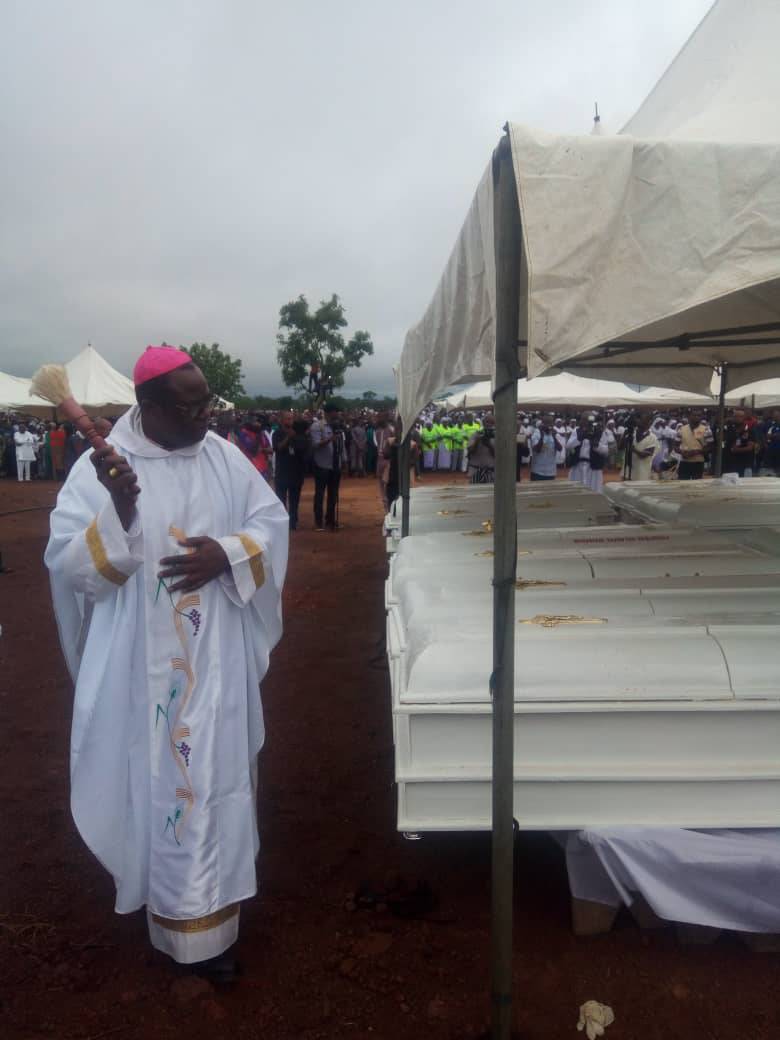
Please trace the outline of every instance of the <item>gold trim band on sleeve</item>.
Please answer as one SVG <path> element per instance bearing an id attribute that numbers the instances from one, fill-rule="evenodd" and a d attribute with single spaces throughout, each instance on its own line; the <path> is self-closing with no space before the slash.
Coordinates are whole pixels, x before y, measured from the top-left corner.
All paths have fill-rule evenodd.
<path id="1" fill-rule="evenodd" d="M 107 580 L 120 587 L 124 585 L 129 576 L 114 567 L 109 561 L 105 547 L 97 527 L 97 518 L 95 518 L 86 530 L 86 543 L 96 570 Z"/>
<path id="2" fill-rule="evenodd" d="M 248 560 L 256 588 L 261 588 L 265 582 L 265 572 L 262 558 L 263 552 L 259 545 L 250 537 L 243 533 L 238 533 L 236 536 L 240 541 L 248 557 Z"/>
<path id="3" fill-rule="evenodd" d="M 239 910 L 239 903 L 234 903 L 206 916 L 190 919 L 172 919 L 163 917 L 155 913 L 151 913 L 151 918 L 154 923 L 165 929 L 180 933 L 198 933 L 214 929 L 238 914 Z"/>

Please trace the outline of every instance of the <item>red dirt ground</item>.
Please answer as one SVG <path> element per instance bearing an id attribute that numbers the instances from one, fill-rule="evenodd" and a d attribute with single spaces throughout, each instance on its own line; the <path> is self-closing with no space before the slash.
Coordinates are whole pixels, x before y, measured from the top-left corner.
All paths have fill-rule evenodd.
<path id="1" fill-rule="evenodd" d="M 286 632 L 263 688 L 268 734 L 261 765 L 261 895 L 243 908 L 239 952 L 246 974 L 230 992 L 182 981 L 163 957 L 150 950 L 142 913 L 121 918 L 113 913 L 112 884 L 76 834 L 68 808 L 68 741 L 72 693 L 57 643 L 43 558 L 49 508 L 8 515 L 11 510 L 52 505 L 57 487 L 48 483 L 0 483 L 0 549 L 8 573 L 0 575 L 0 791 L 3 805 L 0 864 L 0 1038 L 72 1040 L 198 1038 L 465 1038 L 476 1036 L 486 1026 L 488 1001 L 489 843 L 487 835 L 440 835 L 409 843 L 396 833 L 388 678 L 383 661 L 385 559 L 376 486 L 371 479 L 343 482 L 341 514 L 345 528 L 335 535 L 312 532 L 309 485 L 302 506 L 303 527 L 294 537 L 285 603 Z M 545 835 L 523 835 L 517 845 L 515 971 L 518 1030 L 527 1039 L 574 1037 L 578 1006 L 591 997 L 610 1004 L 617 1014 L 606 1040 L 770 1040 L 780 1029 L 776 992 L 779 957 L 750 954 L 730 935 L 705 948 L 679 948 L 671 931 L 641 933 L 626 915 L 609 935 L 579 940 L 570 931 L 568 889 L 562 854 Z M 411 883 L 424 878 L 439 898 L 438 911 L 425 918 L 402 919 L 383 907 L 348 909 L 348 897 L 364 884 L 380 891 L 398 874 Z"/>

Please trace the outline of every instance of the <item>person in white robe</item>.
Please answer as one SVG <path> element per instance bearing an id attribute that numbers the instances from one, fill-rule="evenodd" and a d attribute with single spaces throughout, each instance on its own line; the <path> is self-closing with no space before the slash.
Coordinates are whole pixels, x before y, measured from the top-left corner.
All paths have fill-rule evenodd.
<path id="1" fill-rule="evenodd" d="M 570 480 L 577 481 L 599 494 L 603 489 L 603 467 L 607 459 L 609 449 L 607 437 L 602 428 L 595 425 L 592 416 L 586 423 L 582 423 L 571 435 L 567 443 L 567 450 L 575 453 L 576 460 L 569 474 Z M 598 455 L 597 465 L 593 465 L 593 455 Z"/>
<path id="2" fill-rule="evenodd" d="M 609 450 L 609 441 L 606 431 L 600 426 L 593 426 L 589 431 L 588 437 L 590 448 L 589 454 L 590 458 L 590 469 L 585 484 L 592 491 L 600 494 L 603 490 L 603 471 L 608 462 Z"/>
<path id="3" fill-rule="evenodd" d="M 574 458 L 569 474 L 569 480 L 584 484 L 588 482 L 590 471 L 590 444 L 587 434 L 587 424 L 583 422 L 570 433 L 566 445 L 567 455 Z"/>
<path id="4" fill-rule="evenodd" d="M 46 553 L 62 646 L 75 686 L 71 749 L 71 808 L 83 840 L 115 880 L 117 913 L 127 914 L 145 907 L 153 946 L 215 980 L 233 978 L 237 966 L 225 953 L 237 939 L 240 902 L 255 895 L 259 842 L 256 815 L 256 760 L 265 738 L 259 685 L 282 630 L 280 599 L 287 563 L 288 519 L 281 502 L 239 449 L 208 430 L 209 390 L 202 374 L 181 351 L 150 347 L 135 367 L 138 404 L 120 418 L 109 436 L 109 447 L 80 457 L 59 494 Z"/>
<path id="5" fill-rule="evenodd" d="M 609 418 L 606 423 L 604 433 L 607 440 L 608 450 L 608 457 L 607 464 L 609 469 L 615 469 L 617 461 L 617 440 L 616 427 L 614 418 Z"/>
<path id="6" fill-rule="evenodd" d="M 554 431 L 558 439 L 558 444 L 562 445 L 556 453 L 556 467 L 564 467 L 566 460 L 566 442 L 569 436 L 561 418 L 556 418 L 554 422 Z"/>
<path id="7" fill-rule="evenodd" d="M 14 434 L 15 453 L 17 469 L 17 481 L 30 481 L 31 464 L 36 458 L 35 444 L 37 439 L 27 428 L 25 424 L 21 423 L 18 430 Z"/>
<path id="8" fill-rule="evenodd" d="M 657 474 L 661 472 L 668 456 L 670 436 L 670 431 L 665 417 L 657 416 L 649 426 L 649 430 L 655 436 L 658 446 L 655 454 L 651 462 L 651 470 Z"/>
<path id="9" fill-rule="evenodd" d="M 650 428 L 646 419 L 639 419 L 632 446 L 632 452 L 630 466 L 625 476 L 626 481 L 642 481 L 651 480 L 654 460 L 659 449 L 659 441 L 655 432 Z"/>

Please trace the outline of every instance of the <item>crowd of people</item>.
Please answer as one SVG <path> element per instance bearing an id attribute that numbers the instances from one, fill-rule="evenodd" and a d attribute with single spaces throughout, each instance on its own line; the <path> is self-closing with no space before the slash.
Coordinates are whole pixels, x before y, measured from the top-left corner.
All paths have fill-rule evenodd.
<path id="1" fill-rule="evenodd" d="M 526 467 L 531 481 L 549 480 L 566 475 L 596 491 L 602 490 L 604 470 L 617 471 L 627 480 L 672 479 L 696 479 L 714 471 L 717 427 L 714 416 L 693 410 L 660 414 L 648 411 L 638 412 L 625 411 L 587 412 L 577 416 L 552 412 L 517 412 L 517 477 L 519 481 Z M 428 471 L 467 472 L 472 483 L 492 482 L 494 473 L 493 420 L 491 412 L 438 412 L 431 406 L 420 415 L 412 435 L 418 446 L 415 468 L 418 475 Z M 760 415 L 742 407 L 728 411 L 723 433 L 722 472 L 748 476 L 763 474 L 780 475 L 780 408 Z"/>
<path id="2" fill-rule="evenodd" d="M 70 423 L 46 422 L 8 413 L 0 413 L 0 477 L 14 478 L 24 482 L 34 479 L 63 480 L 87 443 Z"/>
<path id="3" fill-rule="evenodd" d="M 218 415 L 215 424 L 216 433 L 239 447 L 263 477 L 272 484 L 288 511 L 291 531 L 298 528 L 301 490 L 308 474 L 314 481 L 313 519 L 315 531 L 338 530 L 340 526 L 338 507 L 340 483 L 343 475 L 359 479 L 374 477 L 378 480 L 380 494 L 385 505 L 395 497 L 393 486 L 389 487 L 393 449 L 396 445 L 395 428 L 388 415 L 365 410 L 343 413 L 334 401 L 326 401 L 322 407 L 307 409 L 299 413 L 290 411 L 240 414 L 230 412 Z"/>
<path id="4" fill-rule="evenodd" d="M 341 477 L 376 478 L 385 509 L 399 493 L 398 440 L 393 416 L 364 409 L 345 413 L 328 399 L 322 406 L 296 412 L 214 412 L 211 422 L 214 431 L 237 446 L 275 490 L 288 511 L 291 531 L 298 529 L 301 491 L 308 475 L 314 480 L 313 522 L 317 532 L 340 528 L 338 506 Z M 595 491 L 602 490 L 605 470 L 631 480 L 697 479 L 714 471 L 717 431 L 714 409 L 710 415 L 694 410 L 659 413 L 619 411 L 572 413 L 565 412 L 517 412 L 517 480 L 545 481 L 567 476 Z M 411 434 L 410 466 L 412 483 L 435 471 L 462 474 L 472 483 L 493 483 L 495 470 L 494 419 L 491 410 L 443 412 L 431 405 L 418 417 Z M 21 480 L 63 480 L 88 443 L 70 423 L 40 420 L 11 413 L 0 413 L 0 476 Z M 728 411 L 723 436 L 722 472 L 743 476 L 780 474 L 780 408 L 760 415 L 742 407 Z"/>

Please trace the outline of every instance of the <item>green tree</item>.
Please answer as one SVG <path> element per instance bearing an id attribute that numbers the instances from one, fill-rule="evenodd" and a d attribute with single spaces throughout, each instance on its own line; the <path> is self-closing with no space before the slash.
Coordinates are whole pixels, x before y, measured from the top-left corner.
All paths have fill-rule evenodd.
<path id="1" fill-rule="evenodd" d="M 363 357 L 373 354 L 373 345 L 369 333 L 357 330 L 348 342 L 340 332 L 347 324 L 344 309 L 337 295 L 333 294 L 329 301 L 321 301 L 320 306 L 312 312 L 303 294 L 280 309 L 277 357 L 285 385 L 306 391 L 310 367 L 318 363 L 323 382 L 329 381 L 337 388 L 343 386 L 347 369 L 360 366 Z"/>
<path id="2" fill-rule="evenodd" d="M 377 399 L 377 394 L 372 391 L 365 391 L 363 394 L 363 400 L 371 402 Z"/>
<path id="3" fill-rule="evenodd" d="M 242 367 L 241 359 L 234 359 L 220 348 L 218 343 L 214 343 L 209 347 L 204 343 L 195 343 L 189 348 L 182 347 L 190 356 L 195 364 L 201 369 L 209 385 L 211 392 L 232 402 L 244 395 Z"/>

